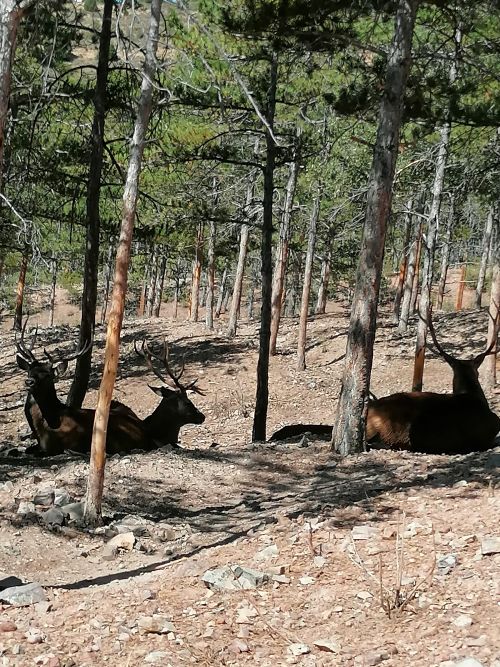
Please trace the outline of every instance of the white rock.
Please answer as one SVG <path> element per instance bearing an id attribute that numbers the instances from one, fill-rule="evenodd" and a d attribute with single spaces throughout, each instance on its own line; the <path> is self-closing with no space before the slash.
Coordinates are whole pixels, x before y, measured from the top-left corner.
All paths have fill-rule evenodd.
<path id="1" fill-rule="evenodd" d="M 472 618 L 468 615 L 462 614 L 455 618 L 452 622 L 456 627 L 461 628 L 466 628 L 471 626 L 473 622 Z"/>
<path id="2" fill-rule="evenodd" d="M 288 646 L 288 650 L 293 654 L 291 655 L 297 656 L 306 654 L 310 653 L 310 648 L 308 645 L 301 643 L 293 643 Z"/>

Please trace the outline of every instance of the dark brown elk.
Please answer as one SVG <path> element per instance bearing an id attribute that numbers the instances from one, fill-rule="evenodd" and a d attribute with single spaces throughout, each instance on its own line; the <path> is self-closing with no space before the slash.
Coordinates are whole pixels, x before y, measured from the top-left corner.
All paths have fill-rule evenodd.
<path id="1" fill-rule="evenodd" d="M 490 408 L 479 381 L 479 369 L 486 356 L 494 352 L 496 340 L 483 352 L 470 360 L 459 359 L 446 352 L 438 342 L 432 322 L 429 317 L 429 330 L 436 349 L 453 370 L 453 394 L 443 394 L 428 392 L 415 392 L 399 393 L 368 402 L 366 440 L 370 446 L 409 450 L 426 453 L 461 454 L 489 449 L 494 446 L 494 440 L 500 429 L 500 419 Z"/>
<path id="2" fill-rule="evenodd" d="M 16 342 L 16 357 L 19 367 L 28 373 L 26 384 L 28 390 L 25 411 L 29 423 L 38 442 L 38 446 L 30 449 L 28 453 L 46 456 L 58 454 L 66 450 L 88 453 L 90 449 L 95 410 L 88 408 L 74 409 L 61 402 L 57 395 L 54 382 L 67 367 L 68 362 L 86 352 L 86 347 L 71 354 L 50 354 L 45 350 L 46 361 L 37 360 L 31 349 L 24 346 L 24 330 L 20 342 Z M 180 428 L 187 423 L 203 423 L 205 417 L 192 403 L 186 393 L 190 388 L 201 393 L 192 383 L 187 387 L 181 386 L 178 376 L 173 375 L 176 390 L 164 387 L 152 389 L 162 396 L 162 400 L 152 414 L 142 420 L 127 406 L 117 401 L 112 401 L 108 424 L 106 445 L 108 454 L 130 452 L 134 449 L 151 450 L 167 444 L 176 445 Z M 147 346 L 143 345 L 141 357 L 145 357 Z"/>
<path id="3" fill-rule="evenodd" d="M 438 342 L 432 322 L 429 317 L 429 330 L 435 346 L 441 356 L 453 370 L 453 394 L 443 394 L 432 392 L 401 392 L 377 399 L 370 399 L 368 403 L 366 427 L 366 441 L 369 448 L 386 448 L 438 454 L 461 454 L 486 450 L 494 446 L 495 437 L 500 431 L 500 419 L 490 408 L 479 381 L 478 370 L 487 355 L 493 353 L 496 341 L 492 342 L 489 348 L 471 360 L 461 360 L 447 353 Z M 282 428 L 271 436 L 272 441 L 296 436 L 306 432 L 331 438 L 333 427 L 326 425 L 308 425 L 292 424 Z"/>

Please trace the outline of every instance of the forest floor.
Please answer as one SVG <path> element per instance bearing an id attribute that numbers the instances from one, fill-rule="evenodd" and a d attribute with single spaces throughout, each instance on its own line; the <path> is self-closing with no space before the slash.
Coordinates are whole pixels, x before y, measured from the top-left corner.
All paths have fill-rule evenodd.
<path id="1" fill-rule="evenodd" d="M 91 534 L 71 525 L 51 526 L 31 503 L 37 493 L 63 488 L 75 501 L 83 498 L 89 461 L 69 455 L 43 460 L 0 456 L 0 578 L 10 575 L 43 585 L 47 600 L 23 607 L 0 605 L 0 666 L 48 665 L 52 667 L 167 665 L 312 665 L 450 667 L 469 657 L 468 666 L 500 667 L 500 553 L 487 554 L 486 537 L 500 537 L 499 450 L 465 456 L 432 456 L 380 451 L 339 460 L 326 442 L 312 439 L 276 444 L 250 444 L 259 325 L 243 322 L 235 339 L 226 339 L 223 320 L 208 334 L 203 324 L 163 319 L 128 319 L 124 324 L 121 361 L 115 396 L 144 417 L 158 402 L 146 385 L 154 380 L 133 352 L 133 338 L 170 339 L 175 360 L 185 354 L 187 379 L 196 377 L 205 394 L 192 399 L 206 415 L 205 424 L 181 429 L 181 450 L 114 457 L 107 462 L 105 493 L 106 528 Z M 297 320 L 285 319 L 270 369 L 269 434 L 286 423 L 332 423 L 340 383 L 349 309 L 337 304 L 325 315 L 310 320 L 306 372 L 296 371 Z M 27 427 L 23 414 L 24 376 L 15 366 L 13 334 L 5 322 L 0 328 L 0 455 L 19 445 Z M 380 319 L 372 377 L 372 391 L 378 396 L 409 388 L 411 383 L 414 331 L 399 337 L 388 316 Z M 451 352 L 466 357 L 484 349 L 487 312 L 472 311 L 435 316 L 438 335 Z M 236 565 L 263 573 L 269 581 L 244 590 L 210 590 L 201 578 L 208 569 Z M 39 329 L 39 349 L 74 345 L 78 336 L 74 323 Z M 452 374 L 444 362 L 431 355 L 426 366 L 425 389 L 450 391 Z M 96 359 L 88 405 L 95 401 L 103 354 L 104 328 L 96 336 Z M 104 543 L 117 530 L 133 530 L 136 536 L 117 553 Z M 66 395 L 69 380 L 58 383 L 59 394 Z M 492 407 L 499 412 L 498 395 L 490 396 Z M 114 532 L 110 522 L 122 522 Z"/>

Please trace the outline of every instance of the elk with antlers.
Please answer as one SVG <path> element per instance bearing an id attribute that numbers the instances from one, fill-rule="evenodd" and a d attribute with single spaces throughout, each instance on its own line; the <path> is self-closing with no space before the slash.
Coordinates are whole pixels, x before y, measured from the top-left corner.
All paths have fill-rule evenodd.
<path id="1" fill-rule="evenodd" d="M 90 451 L 95 410 L 86 408 L 71 408 L 58 399 L 54 382 L 66 371 L 69 361 L 85 353 L 89 346 L 69 354 L 51 354 L 44 350 L 47 361 L 37 360 L 32 351 L 36 335 L 29 349 L 24 343 L 24 326 L 20 342 L 16 342 L 18 366 L 29 374 L 26 383 L 28 391 L 25 407 L 26 417 L 38 442 L 38 447 L 30 448 L 29 453 L 44 455 L 55 455 L 67 450 L 85 453 Z M 185 387 L 180 384 L 180 375 L 170 375 L 176 386 L 175 390 L 164 387 L 151 389 L 162 396 L 162 400 L 152 414 L 142 420 L 127 406 L 117 401 L 112 401 L 108 424 L 106 446 L 108 454 L 129 452 L 134 449 L 151 450 L 167 444 L 176 445 L 180 428 L 189 423 L 202 424 L 205 417 L 192 403 L 187 395 L 188 388 L 201 393 L 193 383 Z M 135 350 L 148 361 L 148 365 L 153 368 L 149 349 L 144 342 L 141 351 Z M 165 355 L 168 373 L 168 362 Z"/>

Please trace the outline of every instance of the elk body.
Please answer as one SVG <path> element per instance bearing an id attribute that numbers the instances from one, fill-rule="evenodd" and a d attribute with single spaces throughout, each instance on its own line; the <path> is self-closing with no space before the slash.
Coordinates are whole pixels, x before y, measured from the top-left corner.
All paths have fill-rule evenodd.
<path id="1" fill-rule="evenodd" d="M 70 355 L 53 356 L 44 350 L 47 361 L 39 361 L 24 344 L 21 337 L 21 342 L 16 344 L 17 350 L 16 358 L 19 367 L 28 373 L 26 384 L 28 391 L 25 407 L 25 413 L 29 424 L 38 442 L 38 447 L 30 448 L 30 452 L 46 456 L 59 454 L 66 449 L 87 454 L 90 450 L 95 410 L 87 408 L 71 408 L 58 399 L 54 382 L 66 369 L 69 361 L 85 353 L 85 348 Z M 107 454 L 126 453 L 134 449 L 151 450 L 167 444 L 176 445 L 180 428 L 188 423 L 201 424 L 205 419 L 204 415 L 196 408 L 187 395 L 188 388 L 200 392 L 192 382 L 187 388 L 180 384 L 180 376 L 174 374 L 168 369 L 176 389 L 165 386 L 151 389 L 163 398 L 152 414 L 142 420 L 127 406 L 117 401 L 112 401 L 108 423 L 106 444 Z M 147 346 L 143 344 L 140 354 L 152 366 Z"/>

